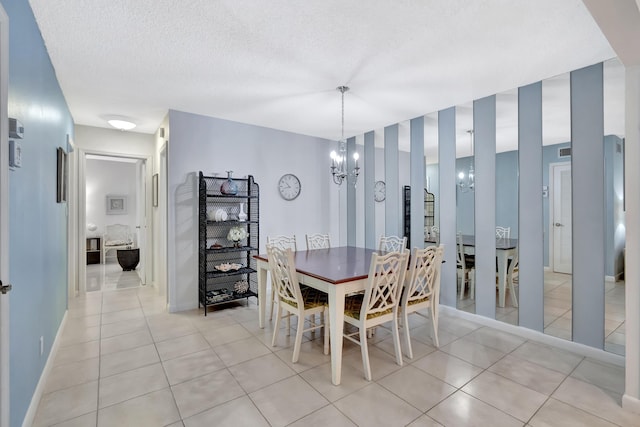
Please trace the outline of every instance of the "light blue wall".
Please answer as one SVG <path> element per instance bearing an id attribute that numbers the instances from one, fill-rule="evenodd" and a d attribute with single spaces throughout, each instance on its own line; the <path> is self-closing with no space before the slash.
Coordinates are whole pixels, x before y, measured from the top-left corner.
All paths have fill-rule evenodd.
<path id="1" fill-rule="evenodd" d="M 28 2 L 24 0 L 1 0 L 10 20 L 9 94 L 8 115 L 20 119 L 25 129 L 22 145 L 22 168 L 9 173 L 10 199 L 10 278 L 13 288 L 10 297 L 10 372 L 11 426 L 21 425 L 67 306 L 67 283 L 66 204 L 56 204 L 56 149 L 59 145 L 67 150 L 67 135 L 73 136 L 73 122 Z M 40 356 L 40 336 L 44 337 L 44 354 Z"/>
<path id="2" fill-rule="evenodd" d="M 197 235 L 197 172 L 202 171 L 207 175 L 218 174 L 226 177 L 225 170 L 232 170 L 235 177 L 242 177 L 251 174 L 260 187 L 260 251 L 264 253 L 266 237 L 271 235 L 292 234 L 296 236 L 299 248 L 304 246 L 305 233 L 331 233 L 331 242 L 339 242 L 337 227 L 332 231 L 332 224 L 337 223 L 339 212 L 331 209 L 331 204 L 338 205 L 339 188 L 332 181 L 328 165 L 329 154 L 335 147 L 335 142 L 324 139 L 210 117 L 171 110 L 169 114 L 170 139 L 169 144 L 168 203 L 168 230 L 170 311 L 178 311 L 197 308 Z M 293 173 L 301 180 L 301 193 L 294 201 L 287 201 L 279 196 L 277 182 L 284 173 Z"/>

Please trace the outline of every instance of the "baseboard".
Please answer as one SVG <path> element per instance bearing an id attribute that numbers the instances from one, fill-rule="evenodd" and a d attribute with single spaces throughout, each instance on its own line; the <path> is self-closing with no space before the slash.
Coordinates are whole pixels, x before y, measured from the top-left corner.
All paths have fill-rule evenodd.
<path id="1" fill-rule="evenodd" d="M 60 346 L 60 340 L 66 324 L 68 312 L 68 310 L 66 310 L 58 330 L 45 365 L 33 394 L 31 401 L 22 424 L 23 427 L 29 427 L 33 425 L 38 407 L 43 394 L 45 385 L 53 367 L 53 364 L 57 355 L 57 352 Z"/>
<path id="2" fill-rule="evenodd" d="M 625 366 L 625 357 L 599 349 L 545 334 L 541 332 L 523 327 L 509 324 L 504 322 L 459 310 L 449 306 L 439 305 L 441 311 L 446 313 L 451 316 L 465 319 L 528 339 L 544 344 L 549 345 L 606 363 L 610 363 L 619 366 Z"/>
<path id="3" fill-rule="evenodd" d="M 545 272 L 549 272 L 552 271 L 551 267 L 549 266 L 544 266 L 544 270 Z"/>
<path id="4" fill-rule="evenodd" d="M 605 282 L 615 282 L 616 280 L 617 279 L 613 276 L 611 276 L 605 275 Z"/>
<path id="5" fill-rule="evenodd" d="M 624 394 L 622 397 L 622 407 L 626 410 L 639 414 L 640 414 L 640 399 L 633 397 L 629 396 L 628 394 Z"/>

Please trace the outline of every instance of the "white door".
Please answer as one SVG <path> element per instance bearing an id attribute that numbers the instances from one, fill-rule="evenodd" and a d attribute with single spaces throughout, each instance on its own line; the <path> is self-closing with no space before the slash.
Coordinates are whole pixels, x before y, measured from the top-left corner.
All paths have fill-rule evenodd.
<path id="1" fill-rule="evenodd" d="M 9 285 L 9 204 L 8 177 L 9 172 L 8 159 L 8 116 L 7 112 L 8 100 L 8 42 L 9 32 L 8 28 L 9 20 L 1 4 L 0 6 L 0 279 L 5 287 Z M 0 427 L 9 427 L 9 311 L 9 294 L 0 294 Z"/>
<path id="2" fill-rule="evenodd" d="M 572 217 L 571 194 L 571 164 L 562 164 L 553 167 L 553 214 L 550 219 L 553 237 L 553 271 L 560 273 L 564 273 L 571 274 L 572 266 Z"/>

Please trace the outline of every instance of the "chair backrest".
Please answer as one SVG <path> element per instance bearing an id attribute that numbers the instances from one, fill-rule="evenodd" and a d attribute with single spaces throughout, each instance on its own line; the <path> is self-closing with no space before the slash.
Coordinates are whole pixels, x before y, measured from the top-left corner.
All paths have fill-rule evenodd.
<path id="1" fill-rule="evenodd" d="M 506 239 L 510 238 L 510 227 L 506 227 L 496 226 L 496 238 L 501 238 Z"/>
<path id="2" fill-rule="evenodd" d="M 466 265 L 465 261 L 464 250 L 462 234 L 458 233 L 460 234 L 457 234 L 457 242 L 456 246 L 457 246 L 456 254 L 457 258 L 456 257 L 457 265 L 456 263 L 457 268 L 466 269 Z"/>
<path id="3" fill-rule="evenodd" d="M 303 300 L 295 268 L 295 262 L 291 248 L 284 249 L 275 245 L 267 244 L 267 254 L 272 286 L 280 301 L 295 307 L 304 308 Z"/>
<path id="4" fill-rule="evenodd" d="M 380 252 L 398 252 L 403 251 L 406 247 L 407 238 L 405 237 L 401 238 L 396 236 L 381 236 L 379 241 L 379 245 L 378 247 Z"/>
<path id="5" fill-rule="evenodd" d="M 360 314 L 360 320 L 363 321 L 367 318 L 386 314 L 397 311 L 406 272 L 409 254 L 409 249 L 405 249 L 400 252 L 391 252 L 381 255 L 373 252 L 372 256 L 369 273 Z"/>
<path id="6" fill-rule="evenodd" d="M 291 236 L 279 235 L 277 236 L 267 236 L 267 245 L 277 246 L 282 249 L 290 248 L 294 251 L 297 251 L 296 239 L 295 235 Z"/>
<path id="7" fill-rule="evenodd" d="M 405 287 L 405 291 L 402 296 L 401 306 L 405 306 L 414 302 L 422 302 L 432 297 L 436 302 L 439 294 L 441 265 L 444 251 L 444 245 L 438 246 L 431 246 L 424 249 L 414 248 L 414 252 L 411 257 L 411 265 L 408 272 L 409 276 L 409 280 Z"/>
<path id="8" fill-rule="evenodd" d="M 330 242 L 330 238 L 328 234 L 314 233 L 316 234 L 307 234 L 306 237 L 307 250 L 320 249 L 330 248 L 331 246 Z"/>
<path id="9" fill-rule="evenodd" d="M 105 226 L 105 230 L 104 237 L 105 241 L 122 241 L 124 245 L 124 243 L 129 243 L 132 241 L 131 238 L 130 228 L 128 225 L 118 224 L 113 224 Z"/>

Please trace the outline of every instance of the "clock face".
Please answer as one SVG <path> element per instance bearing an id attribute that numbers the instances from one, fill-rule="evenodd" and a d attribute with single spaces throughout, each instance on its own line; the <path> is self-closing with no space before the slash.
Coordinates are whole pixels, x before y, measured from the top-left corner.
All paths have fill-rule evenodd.
<path id="1" fill-rule="evenodd" d="M 386 186 L 384 181 L 377 181 L 374 185 L 374 200 L 377 202 L 381 202 L 385 200 L 386 196 Z"/>
<path id="2" fill-rule="evenodd" d="M 296 176 L 292 174 L 284 174 L 280 179 L 278 185 L 278 189 L 280 194 L 283 199 L 290 201 L 296 199 L 300 193 L 301 187 L 300 180 Z"/>

